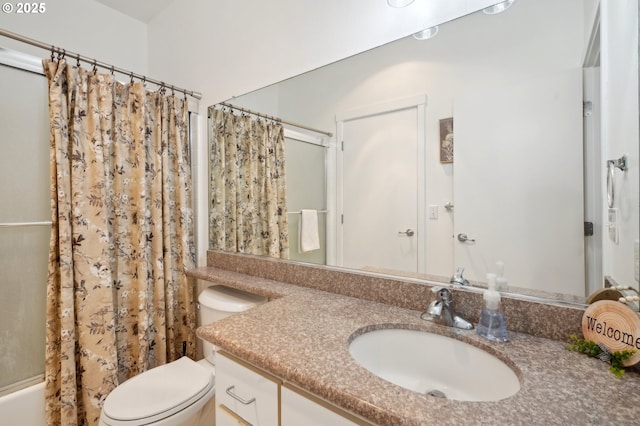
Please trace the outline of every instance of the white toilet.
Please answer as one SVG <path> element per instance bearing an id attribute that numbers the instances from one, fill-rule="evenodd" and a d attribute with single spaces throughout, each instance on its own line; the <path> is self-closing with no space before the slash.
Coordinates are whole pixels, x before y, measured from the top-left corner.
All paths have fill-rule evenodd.
<path id="1" fill-rule="evenodd" d="M 215 420 L 214 400 L 215 388 L 214 345 L 203 340 L 203 351 L 206 359 L 196 362 L 186 357 L 149 370 L 122 383 L 107 396 L 103 406 L 99 426 L 114 426 L 163 425 L 180 426 L 213 425 Z M 217 285 L 206 288 L 199 296 L 198 320 L 200 325 L 206 325 L 238 312 L 242 312 L 265 302 L 266 298 L 226 287 Z"/>

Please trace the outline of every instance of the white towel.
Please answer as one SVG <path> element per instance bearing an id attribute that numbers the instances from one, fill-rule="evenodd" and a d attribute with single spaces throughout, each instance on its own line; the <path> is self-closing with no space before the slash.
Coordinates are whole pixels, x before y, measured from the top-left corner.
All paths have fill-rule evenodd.
<path id="1" fill-rule="evenodd" d="M 299 252 L 302 253 L 319 249 L 320 245 L 318 229 L 318 218 L 317 211 L 315 210 L 302 209 L 300 214 L 299 227 Z"/>

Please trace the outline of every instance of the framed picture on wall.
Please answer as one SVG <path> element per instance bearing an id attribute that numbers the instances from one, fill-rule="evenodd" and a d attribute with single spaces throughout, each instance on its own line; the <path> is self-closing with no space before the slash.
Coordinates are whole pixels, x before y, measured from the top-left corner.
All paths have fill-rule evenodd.
<path id="1" fill-rule="evenodd" d="M 452 117 L 439 120 L 440 132 L 440 163 L 452 163 L 453 161 L 454 138 L 453 127 L 453 118 Z"/>

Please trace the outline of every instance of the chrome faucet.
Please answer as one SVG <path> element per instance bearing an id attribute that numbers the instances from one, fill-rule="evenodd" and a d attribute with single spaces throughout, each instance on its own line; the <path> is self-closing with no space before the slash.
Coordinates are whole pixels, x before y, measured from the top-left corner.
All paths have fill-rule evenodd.
<path id="1" fill-rule="evenodd" d="M 454 276 L 450 279 L 450 283 L 464 286 L 468 286 L 469 285 L 469 281 L 465 278 L 463 276 L 464 268 L 462 267 L 458 267 Z"/>
<path id="2" fill-rule="evenodd" d="M 436 295 L 436 299 L 430 303 L 426 311 L 421 314 L 421 319 L 432 321 L 437 324 L 468 330 L 470 330 L 474 328 L 472 324 L 458 315 L 453 308 L 452 294 L 449 289 L 442 287 L 433 287 L 432 292 Z"/>

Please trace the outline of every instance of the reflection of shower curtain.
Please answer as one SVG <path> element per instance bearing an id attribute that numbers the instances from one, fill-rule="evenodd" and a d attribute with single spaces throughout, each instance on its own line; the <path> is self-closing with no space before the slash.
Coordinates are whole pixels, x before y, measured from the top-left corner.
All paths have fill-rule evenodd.
<path id="1" fill-rule="evenodd" d="M 195 356 L 195 315 L 192 284 L 183 272 L 195 264 L 192 224 L 191 181 L 188 139 L 188 109 L 186 100 L 147 91 L 142 83 L 120 84 L 109 74 L 101 74 L 70 66 L 63 59 L 58 61 L 44 60 L 44 66 L 49 82 L 49 106 L 51 133 L 51 169 L 52 227 L 47 295 L 46 402 L 48 424 L 97 424 L 104 398 L 120 382 L 152 367 L 179 358 L 185 341 L 188 355 Z"/>
<path id="2" fill-rule="evenodd" d="M 245 115 L 238 115 L 211 107 L 209 111 L 210 189 L 210 211 L 209 224 L 211 249 L 270 256 L 280 258 L 287 258 L 289 247 L 287 226 L 284 145 L 284 131 L 281 123 L 268 122 Z"/>

